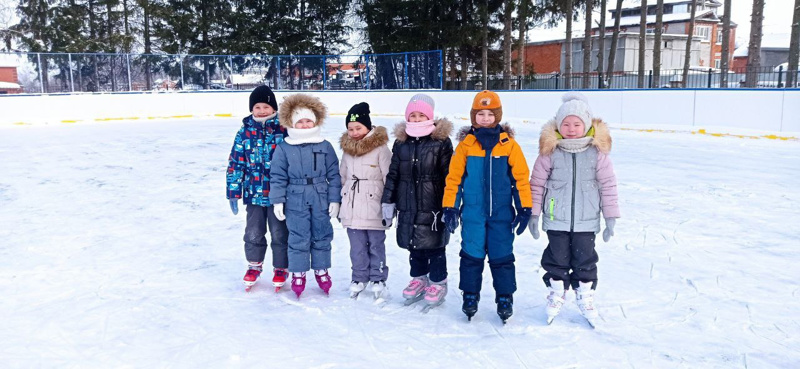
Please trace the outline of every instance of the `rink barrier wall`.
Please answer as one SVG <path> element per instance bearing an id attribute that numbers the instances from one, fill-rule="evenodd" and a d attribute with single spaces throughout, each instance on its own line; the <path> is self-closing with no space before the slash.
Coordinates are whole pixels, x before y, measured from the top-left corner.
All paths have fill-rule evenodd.
<path id="1" fill-rule="evenodd" d="M 603 118 L 613 127 L 649 131 L 668 131 L 664 126 L 682 127 L 680 131 L 685 132 L 687 126 L 693 133 L 749 137 L 787 136 L 783 133 L 800 133 L 800 89 L 730 89 L 724 90 L 656 89 L 652 90 L 586 90 L 581 92 L 588 97 L 595 116 Z M 15 95 L 0 95 L 0 125 L 21 125 L 138 120 L 150 120 L 217 117 L 226 118 L 243 116 L 248 113 L 246 107 L 249 91 L 89 94 Z M 403 90 L 399 91 L 322 91 L 304 92 L 321 98 L 327 105 L 332 116 L 344 115 L 353 104 L 362 101 L 368 102 L 373 116 L 395 116 L 401 119 L 407 100 L 415 94 L 422 92 L 435 97 L 437 115 L 450 115 L 467 117 L 475 91 Z M 521 91 L 497 91 L 503 103 L 504 117 L 540 122 L 551 119 L 561 102 L 562 90 L 525 90 Z M 275 91 L 278 100 L 297 91 Z M 754 135 L 750 131 L 776 134 Z"/>

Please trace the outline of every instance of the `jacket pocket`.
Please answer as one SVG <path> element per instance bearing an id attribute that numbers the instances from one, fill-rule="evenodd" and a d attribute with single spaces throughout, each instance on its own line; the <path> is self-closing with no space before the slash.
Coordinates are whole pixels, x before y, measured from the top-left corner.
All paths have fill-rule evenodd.
<path id="1" fill-rule="evenodd" d="M 365 219 L 374 220 L 378 220 L 382 219 L 381 199 L 382 193 L 381 189 L 374 185 L 369 185 L 367 189 L 367 193 L 365 194 L 366 200 L 366 204 L 353 204 L 359 206 L 363 206 L 366 210 Z"/>
<path id="2" fill-rule="evenodd" d="M 313 158 L 313 171 L 315 174 L 319 171 L 326 174 L 326 151 L 322 148 L 312 148 Z"/>
<path id="3" fill-rule="evenodd" d="M 550 220 L 566 220 L 566 216 L 564 206 L 567 197 L 565 193 L 567 181 L 561 181 L 551 180 L 546 182 L 545 187 L 545 194 L 543 207 L 545 217 Z"/>
<path id="4" fill-rule="evenodd" d="M 286 206 L 285 206 L 287 210 L 300 210 L 304 208 L 305 199 L 304 198 L 304 186 L 289 186 L 287 190 L 286 197 Z"/>
<path id="5" fill-rule="evenodd" d="M 581 184 L 582 199 L 581 220 L 587 221 L 594 220 L 599 220 L 600 216 L 600 201 L 599 186 L 596 180 L 590 180 L 586 181 L 582 181 Z"/>

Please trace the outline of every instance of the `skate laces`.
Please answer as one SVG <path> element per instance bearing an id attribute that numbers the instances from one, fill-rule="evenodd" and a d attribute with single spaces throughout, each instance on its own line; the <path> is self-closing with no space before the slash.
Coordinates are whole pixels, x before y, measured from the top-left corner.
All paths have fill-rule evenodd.
<path id="1" fill-rule="evenodd" d="M 274 273 L 275 277 L 286 277 L 288 273 L 285 269 L 277 268 L 275 270 L 274 268 Z"/>
<path id="2" fill-rule="evenodd" d="M 422 284 L 422 281 L 417 279 L 412 279 L 412 280 L 409 284 L 409 286 L 405 289 L 411 291 L 419 289 L 419 288 Z"/>
<path id="3" fill-rule="evenodd" d="M 433 284 L 425 289 L 427 294 L 432 295 L 437 295 L 443 291 L 444 287 L 441 285 L 437 284 Z"/>

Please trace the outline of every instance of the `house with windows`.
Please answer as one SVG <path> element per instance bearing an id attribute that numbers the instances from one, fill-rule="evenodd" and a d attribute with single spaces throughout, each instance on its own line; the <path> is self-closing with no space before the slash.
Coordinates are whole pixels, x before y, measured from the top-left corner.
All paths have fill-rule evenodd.
<path id="1" fill-rule="evenodd" d="M 721 59 L 722 39 L 722 22 L 718 15 L 718 11 L 722 4 L 719 0 L 698 0 L 690 56 L 690 66 L 695 69 L 708 68 L 719 68 Z M 691 18 L 690 7 L 692 0 L 664 0 L 664 14 L 662 20 L 662 53 L 661 70 L 682 69 Z M 613 71 L 618 72 L 638 72 L 639 33 L 641 25 L 641 6 L 639 0 L 626 0 L 620 12 L 620 33 Z M 558 73 L 564 71 L 565 39 L 561 39 L 527 43 L 524 52 L 525 68 L 527 73 Z M 655 45 L 656 5 L 654 0 L 652 5 L 648 2 L 646 21 L 645 65 L 647 70 L 652 70 L 653 49 Z M 583 71 L 583 31 L 573 35 L 572 44 L 572 65 L 574 74 Z M 610 46 L 617 11 L 613 8 L 606 17 L 605 39 L 604 44 L 606 57 L 611 53 Z M 598 48 L 599 28 L 593 28 L 590 35 L 593 39 L 592 63 L 591 70 L 596 69 Z M 729 41 L 730 61 L 733 61 L 736 25 L 732 21 Z"/>
<path id="2" fill-rule="evenodd" d="M 17 66 L 8 64 L 0 64 L 0 94 L 13 94 L 22 93 L 23 90 L 19 83 L 17 71 Z"/>

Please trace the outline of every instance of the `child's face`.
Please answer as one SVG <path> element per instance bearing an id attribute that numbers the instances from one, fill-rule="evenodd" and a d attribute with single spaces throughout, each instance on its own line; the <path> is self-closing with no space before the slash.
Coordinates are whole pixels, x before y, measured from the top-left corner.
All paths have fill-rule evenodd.
<path id="1" fill-rule="evenodd" d="M 299 120 L 299 121 L 295 123 L 294 128 L 299 129 L 309 129 L 314 127 L 315 125 L 314 121 L 311 120 L 306 118 L 304 118 Z"/>
<path id="2" fill-rule="evenodd" d="M 409 122 L 415 123 L 418 122 L 423 122 L 431 119 L 424 114 L 420 112 L 412 112 L 409 116 Z"/>
<path id="3" fill-rule="evenodd" d="M 256 103 L 253 108 L 253 109 L 252 113 L 254 117 L 260 118 L 269 116 L 275 113 L 275 111 L 269 104 L 265 103 Z"/>
<path id="4" fill-rule="evenodd" d="M 495 117 L 494 113 L 490 110 L 481 110 L 476 113 L 476 119 L 475 119 L 477 124 L 483 127 L 487 127 L 495 123 Z"/>
<path id="5" fill-rule="evenodd" d="M 564 138 L 571 139 L 580 138 L 584 136 L 585 132 L 585 127 L 584 123 L 581 119 L 573 115 L 571 115 L 564 118 L 560 125 L 559 132 Z"/>
<path id="6" fill-rule="evenodd" d="M 359 122 L 348 122 L 348 128 L 347 132 L 349 137 L 355 140 L 360 140 L 367 135 L 369 131 L 366 126 L 365 126 Z"/>

